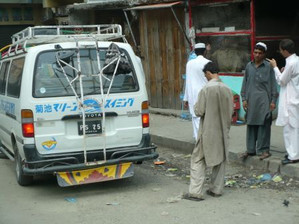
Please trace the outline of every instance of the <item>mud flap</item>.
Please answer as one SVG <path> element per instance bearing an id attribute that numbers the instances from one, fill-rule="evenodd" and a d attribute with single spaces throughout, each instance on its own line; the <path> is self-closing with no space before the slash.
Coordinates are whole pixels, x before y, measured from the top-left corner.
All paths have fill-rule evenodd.
<path id="1" fill-rule="evenodd" d="M 133 163 L 121 163 L 123 164 L 118 164 L 106 166 L 90 169 L 74 171 L 66 172 L 59 172 L 56 174 L 57 178 L 58 185 L 62 187 L 66 187 L 70 186 L 86 184 L 98 182 L 101 182 L 113 180 L 126 178 L 130 177 L 134 175 L 134 167 Z"/>

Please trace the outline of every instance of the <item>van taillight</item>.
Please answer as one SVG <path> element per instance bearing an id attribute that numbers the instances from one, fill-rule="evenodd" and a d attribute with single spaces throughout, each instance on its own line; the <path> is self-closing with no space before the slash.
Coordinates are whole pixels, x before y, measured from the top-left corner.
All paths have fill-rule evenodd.
<path id="1" fill-rule="evenodd" d="M 144 101 L 143 103 L 142 101 L 142 124 L 143 128 L 145 128 L 149 127 L 149 112 L 148 105 L 148 101 Z"/>
<path id="2" fill-rule="evenodd" d="M 33 116 L 33 112 L 30 110 L 21 110 L 21 116 L 22 128 L 23 136 L 26 137 L 34 137 L 34 129 Z"/>

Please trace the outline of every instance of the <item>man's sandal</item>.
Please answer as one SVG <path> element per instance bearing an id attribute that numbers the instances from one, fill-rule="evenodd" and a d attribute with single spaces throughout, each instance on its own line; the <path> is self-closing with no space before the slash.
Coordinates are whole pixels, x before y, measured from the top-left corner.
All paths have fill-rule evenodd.
<path id="1" fill-rule="evenodd" d="M 263 160 L 271 156 L 272 155 L 268 152 L 266 152 L 262 153 L 262 155 L 258 158 L 261 160 Z"/>
<path id="2" fill-rule="evenodd" d="M 246 153 L 242 153 L 240 156 L 240 159 L 245 160 L 250 156 L 255 156 L 256 154 L 257 153 L 252 153 L 244 152 Z"/>
<path id="3" fill-rule="evenodd" d="M 222 194 L 217 194 L 211 191 L 212 190 L 207 190 L 206 193 L 211 196 L 214 197 L 220 197 L 221 195 Z"/>
<path id="4" fill-rule="evenodd" d="M 192 195 L 189 193 L 185 193 L 184 195 L 183 193 L 182 199 L 190 200 L 195 201 L 201 201 L 205 199 L 201 197 L 196 197 Z"/>

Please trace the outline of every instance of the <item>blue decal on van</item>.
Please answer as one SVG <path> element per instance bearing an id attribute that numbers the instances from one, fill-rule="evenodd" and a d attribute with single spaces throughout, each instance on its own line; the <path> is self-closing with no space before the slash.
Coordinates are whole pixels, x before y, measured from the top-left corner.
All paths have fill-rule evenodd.
<path id="1" fill-rule="evenodd" d="M 9 114 L 15 115 L 15 104 L 4 100 L 1 100 L 0 105 L 0 110 L 5 112 Z"/>
<path id="2" fill-rule="evenodd" d="M 57 143 L 56 139 L 53 137 L 52 136 L 52 140 L 50 140 L 42 142 L 42 147 L 47 150 L 50 151 L 48 150 L 52 150 L 56 147 Z"/>
<path id="3" fill-rule="evenodd" d="M 35 105 L 35 113 L 46 113 L 61 112 L 59 113 L 78 111 L 79 109 L 78 104 L 75 102 L 71 103 L 65 103 L 45 104 L 41 104 Z M 105 108 L 115 108 L 132 107 L 134 103 L 134 98 L 122 98 L 118 99 L 109 99 L 106 101 Z M 87 112 L 101 112 L 100 103 L 96 100 L 91 98 L 84 100 L 84 104 L 89 108 L 85 111 Z"/>
<path id="4" fill-rule="evenodd" d="M 85 110 L 86 112 L 95 113 L 99 113 L 101 112 L 100 103 L 96 100 L 91 98 L 89 99 L 84 100 L 84 104 L 87 109 Z"/>

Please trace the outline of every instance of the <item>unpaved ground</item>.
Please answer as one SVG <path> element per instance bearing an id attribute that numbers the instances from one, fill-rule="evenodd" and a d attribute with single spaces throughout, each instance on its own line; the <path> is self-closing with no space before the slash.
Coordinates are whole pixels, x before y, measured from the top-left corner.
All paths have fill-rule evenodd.
<path id="1" fill-rule="evenodd" d="M 6 159 L 0 159 L 0 224 L 33 224 L 37 223 L 50 224 L 70 223 L 75 224 L 141 224 L 163 223 L 168 224 L 233 224 L 238 223 L 253 224 L 298 224 L 299 216 L 299 192 L 297 186 L 286 186 L 281 183 L 281 187 L 266 188 L 264 184 L 260 187 L 255 188 L 234 186 L 225 188 L 223 196 L 219 198 L 213 198 L 205 195 L 205 201 L 197 202 L 180 199 L 182 193 L 188 191 L 188 178 L 189 156 L 177 154 L 171 150 L 159 148 L 161 159 L 165 158 L 166 162 L 162 165 L 155 165 L 151 160 L 135 168 L 135 175 L 131 178 L 121 180 L 64 188 L 58 186 L 55 178 L 51 176 L 36 179 L 35 184 L 29 187 L 21 187 L 16 183 L 13 163 Z M 241 175 L 240 179 L 249 177 L 256 171 L 244 171 L 242 167 L 229 164 L 226 177 L 232 178 L 236 175 Z M 257 175 L 263 172 L 256 172 Z M 286 179 L 282 179 L 287 183 Z"/>

